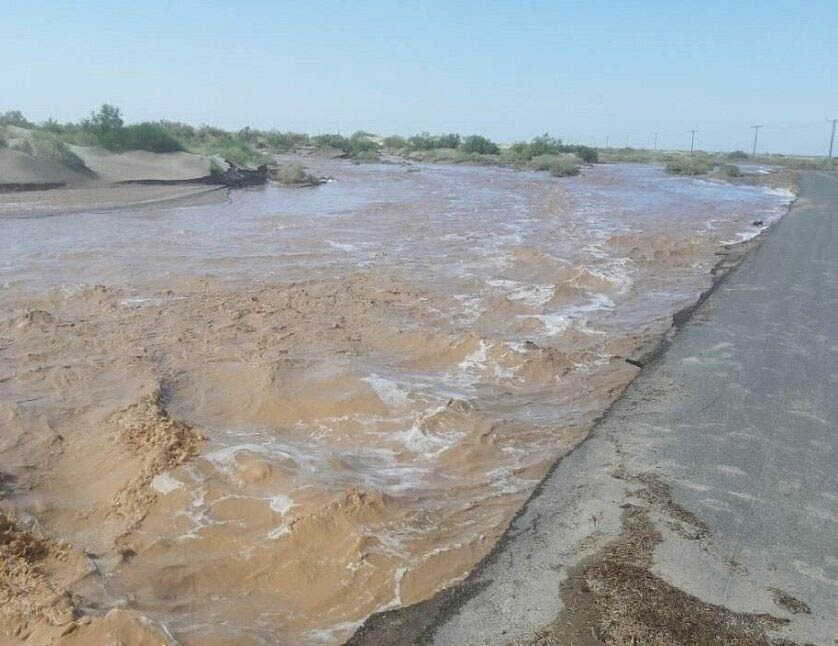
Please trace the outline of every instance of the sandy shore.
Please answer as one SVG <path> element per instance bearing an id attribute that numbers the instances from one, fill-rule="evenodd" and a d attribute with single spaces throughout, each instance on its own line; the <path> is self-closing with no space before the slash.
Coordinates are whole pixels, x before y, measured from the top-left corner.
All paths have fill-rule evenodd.
<path id="1" fill-rule="evenodd" d="M 153 204 L 179 201 L 198 204 L 225 200 L 228 192 L 227 187 L 202 184 L 140 185 L 126 184 L 105 186 L 101 185 L 8 193 L 0 193 L 0 217 L 9 216 L 27 216 L 38 217 L 94 211 L 107 211 L 148 206 Z"/>

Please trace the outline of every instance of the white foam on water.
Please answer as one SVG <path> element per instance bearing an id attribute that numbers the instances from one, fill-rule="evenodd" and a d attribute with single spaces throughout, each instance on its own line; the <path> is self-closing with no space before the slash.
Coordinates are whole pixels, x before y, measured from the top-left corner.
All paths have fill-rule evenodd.
<path id="1" fill-rule="evenodd" d="M 384 403 L 394 407 L 403 407 L 409 404 L 410 400 L 407 392 L 400 387 L 398 383 L 374 373 L 361 380 L 369 384 Z"/>
<path id="2" fill-rule="evenodd" d="M 272 510 L 283 515 L 285 515 L 289 510 L 297 505 L 291 497 L 283 494 L 279 494 L 271 497 L 269 505 Z"/>
<path id="3" fill-rule="evenodd" d="M 484 310 L 482 306 L 482 297 L 479 295 L 465 294 L 457 294 L 453 297 L 462 303 L 464 311 L 456 314 L 457 318 L 466 324 L 470 324 L 476 321 L 482 314 Z"/>
<path id="4" fill-rule="evenodd" d="M 326 240 L 327 244 L 334 248 L 342 251 L 349 252 L 357 251 L 357 246 L 352 244 L 335 242 L 330 240 Z"/>
<path id="5" fill-rule="evenodd" d="M 308 642 L 329 643 L 335 643 L 339 635 L 346 633 L 347 635 L 359 627 L 363 622 L 363 620 L 354 622 L 345 622 L 337 624 L 328 628 L 312 630 L 304 634 Z"/>
<path id="6" fill-rule="evenodd" d="M 424 428 L 425 421 L 434 415 L 445 411 L 446 405 L 426 409 L 407 430 L 394 433 L 392 437 L 404 445 L 411 452 L 423 456 L 428 459 L 432 459 L 451 446 L 458 438 L 462 436 L 462 432 L 456 432 L 441 434 L 428 433 Z"/>
<path id="7" fill-rule="evenodd" d="M 505 296 L 510 300 L 520 300 L 532 307 L 539 307 L 544 305 L 553 297 L 555 288 L 553 284 L 546 283 L 540 284 L 529 284 L 507 279 L 494 279 L 486 281 L 490 286 L 504 289 L 506 292 Z"/>
<path id="8" fill-rule="evenodd" d="M 273 529 L 267 533 L 266 537 L 270 540 L 276 540 L 291 533 L 290 529 L 287 525 L 283 524 Z"/>
<path id="9" fill-rule="evenodd" d="M 488 351 L 491 346 L 481 339 L 478 348 L 474 351 L 466 356 L 458 365 L 458 367 L 465 371 L 481 368 L 485 368 L 485 363 L 487 359 L 487 355 Z"/>
<path id="10" fill-rule="evenodd" d="M 159 494 L 166 495 L 176 490 L 181 489 L 184 485 L 182 482 L 173 478 L 167 473 L 157 475 L 152 479 L 151 484 L 152 488 Z"/>

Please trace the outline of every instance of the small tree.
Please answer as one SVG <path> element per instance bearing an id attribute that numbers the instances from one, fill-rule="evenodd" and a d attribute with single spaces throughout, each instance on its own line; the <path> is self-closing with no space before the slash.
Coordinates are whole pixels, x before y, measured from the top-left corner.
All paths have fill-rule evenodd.
<path id="1" fill-rule="evenodd" d="M 551 137 L 549 133 L 545 133 L 534 138 L 529 145 L 529 153 L 531 157 L 534 157 L 547 154 L 557 154 L 562 151 L 562 140 L 557 138 Z"/>
<path id="2" fill-rule="evenodd" d="M 493 154 L 498 154 L 499 150 L 498 146 L 490 140 L 480 135 L 473 135 L 465 138 L 459 149 L 466 153 Z"/>
<path id="3" fill-rule="evenodd" d="M 398 135 L 392 135 L 384 138 L 383 143 L 385 147 L 390 150 L 400 150 L 406 147 L 407 143 L 405 139 Z"/>
<path id="4" fill-rule="evenodd" d="M 26 119 L 21 112 L 17 110 L 8 111 L 0 115 L 0 126 L 15 126 L 25 128 L 30 128 L 34 125 Z"/>
<path id="5" fill-rule="evenodd" d="M 461 135 L 454 133 L 447 134 L 439 135 L 437 143 L 439 148 L 458 148 L 461 143 Z"/>
<path id="6" fill-rule="evenodd" d="M 89 118 L 82 121 L 82 127 L 96 136 L 100 141 L 108 139 L 122 128 L 124 124 L 119 108 L 106 103 L 101 106 L 98 112 L 92 112 Z"/>

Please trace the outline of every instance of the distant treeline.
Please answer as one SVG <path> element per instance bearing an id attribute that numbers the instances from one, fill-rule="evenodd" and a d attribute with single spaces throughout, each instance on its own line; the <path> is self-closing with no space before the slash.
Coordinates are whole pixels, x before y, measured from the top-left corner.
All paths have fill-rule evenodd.
<path id="1" fill-rule="evenodd" d="M 16 144 L 22 151 L 33 153 L 32 141 L 48 142 L 50 146 L 67 154 L 66 145 L 100 146 L 112 151 L 143 150 L 160 153 L 187 151 L 219 156 L 238 164 L 255 164 L 268 161 L 270 153 L 283 153 L 302 148 L 334 149 L 357 161 L 376 160 L 384 152 L 431 161 L 470 162 L 536 167 L 562 174 L 574 174 L 569 159 L 571 154 L 583 162 L 597 162 L 598 155 L 595 149 L 584 146 L 567 145 L 546 133 L 529 141 L 503 147 L 481 135 L 462 136 L 455 133 L 434 135 L 424 132 L 407 138 L 396 135 L 381 138 L 369 132 L 359 131 L 348 137 L 340 134 L 311 135 L 285 131 L 244 128 L 238 131 L 229 131 L 206 125 L 198 127 L 183 123 L 163 120 L 126 125 L 119 108 L 106 103 L 79 122 L 60 123 L 52 119 L 37 124 L 30 121 L 19 111 L 11 111 L 0 115 L 0 128 L 14 126 L 31 131 L 36 135 Z M 4 137 L 0 130 L 0 147 L 15 137 Z"/>

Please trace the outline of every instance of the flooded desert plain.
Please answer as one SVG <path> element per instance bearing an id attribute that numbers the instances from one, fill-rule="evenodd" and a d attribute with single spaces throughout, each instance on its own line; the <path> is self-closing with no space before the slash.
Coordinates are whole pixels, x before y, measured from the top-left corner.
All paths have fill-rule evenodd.
<path id="1" fill-rule="evenodd" d="M 458 580 L 486 553 L 553 462 L 577 446 L 640 368 L 631 363 L 655 347 L 679 309 L 691 305 L 708 286 L 721 249 L 756 235 L 788 210 L 791 192 L 669 176 L 650 165 L 598 165 L 568 179 L 509 169 L 435 165 L 363 164 L 321 160 L 308 162 L 311 170 L 336 180 L 307 190 L 268 186 L 119 210 L 63 212 L 60 204 L 10 198 L 0 205 L 0 522 L 6 553 L 0 573 L 0 634 L 11 644 L 49 635 L 66 644 L 85 643 L 105 614 L 142 642 L 155 631 L 188 646 L 342 643 L 374 611 L 413 603 Z"/>

